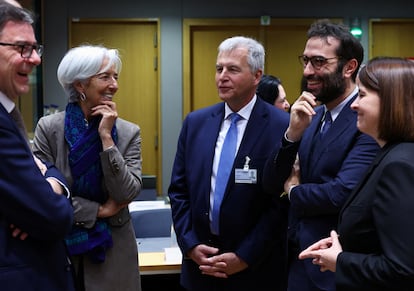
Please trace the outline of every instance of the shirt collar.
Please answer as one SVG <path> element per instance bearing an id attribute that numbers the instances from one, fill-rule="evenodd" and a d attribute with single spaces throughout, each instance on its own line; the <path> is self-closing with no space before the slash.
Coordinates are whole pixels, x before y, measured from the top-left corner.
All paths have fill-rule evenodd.
<path id="1" fill-rule="evenodd" d="M 257 99 L 256 95 L 255 94 L 251 101 L 237 112 L 244 120 L 249 120 L 249 118 L 250 116 Z M 227 119 L 232 112 L 233 114 L 233 112 L 227 104 L 226 102 L 225 105 L 225 118 L 223 119 Z"/>
<path id="2" fill-rule="evenodd" d="M 334 121 L 347 103 L 352 99 L 354 95 L 358 93 L 358 86 L 356 86 L 350 95 L 349 95 L 339 104 L 334 108 L 331 110 L 330 110 L 332 118 L 332 121 Z M 325 116 L 327 109 L 325 105 L 324 106 L 324 111 L 325 109 L 324 116 Z"/>
<path id="3" fill-rule="evenodd" d="M 9 99 L 4 93 L 0 91 L 0 103 L 4 106 L 8 113 L 10 113 L 15 107 L 16 106 L 14 102 Z"/>

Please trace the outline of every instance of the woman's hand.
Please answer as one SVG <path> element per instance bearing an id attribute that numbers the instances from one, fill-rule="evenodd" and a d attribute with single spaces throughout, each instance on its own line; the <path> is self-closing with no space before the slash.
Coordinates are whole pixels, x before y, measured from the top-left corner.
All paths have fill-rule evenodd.
<path id="1" fill-rule="evenodd" d="M 114 145 L 114 142 L 111 135 L 111 132 L 116 120 L 118 117 L 118 115 L 115 102 L 106 100 L 102 100 L 102 104 L 96 106 L 92 108 L 91 116 L 97 116 L 101 114 L 102 118 L 99 125 L 98 130 L 102 143 L 104 150 Z"/>
<path id="2" fill-rule="evenodd" d="M 114 200 L 112 198 L 108 198 L 108 200 L 103 204 L 99 206 L 97 217 L 102 218 L 104 218 L 112 216 L 116 214 L 123 208 L 128 206 L 128 203 L 120 204 L 119 204 Z"/>
<path id="3" fill-rule="evenodd" d="M 338 234 L 332 229 L 330 236 L 315 243 L 304 250 L 299 254 L 299 259 L 303 259 L 312 258 L 312 263 L 320 266 L 320 270 L 323 272 L 327 270 L 334 272 L 336 271 L 336 264 L 338 255 L 342 252 L 342 248 L 338 238 Z"/>

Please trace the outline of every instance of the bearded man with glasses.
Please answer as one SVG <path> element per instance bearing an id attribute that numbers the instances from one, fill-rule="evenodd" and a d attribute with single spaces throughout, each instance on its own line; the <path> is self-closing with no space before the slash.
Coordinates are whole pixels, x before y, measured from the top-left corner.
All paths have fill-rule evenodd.
<path id="1" fill-rule="evenodd" d="M 290 122 L 281 144 L 277 144 L 273 156 L 268 160 L 264 173 L 264 185 L 270 193 L 277 191 L 281 192 L 281 199 L 288 199 L 290 203 L 288 234 L 289 258 L 288 291 L 335 291 L 334 273 L 328 272 L 321 273 L 318 265 L 313 265 L 311 259 L 303 260 L 298 259 L 299 252 L 315 242 L 329 235 L 330 231 L 336 228 L 340 209 L 353 189 L 364 174 L 379 148 L 374 139 L 360 132 L 356 127 L 357 113 L 349 107 L 359 93 L 355 82 L 358 71 L 363 59 L 363 48 L 359 41 L 350 33 L 347 27 L 323 19 L 313 23 L 307 33 L 308 38 L 303 53 L 298 59 L 303 67 L 302 85 L 304 90 L 291 107 Z"/>

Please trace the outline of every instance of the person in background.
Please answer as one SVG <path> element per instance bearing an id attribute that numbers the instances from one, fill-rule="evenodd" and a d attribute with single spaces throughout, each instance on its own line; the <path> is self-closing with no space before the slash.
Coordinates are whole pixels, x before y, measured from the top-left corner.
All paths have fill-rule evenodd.
<path id="1" fill-rule="evenodd" d="M 268 145 L 277 143 L 282 137 L 288 123 L 289 114 L 267 104 L 255 95 L 263 71 L 265 52 L 263 46 L 254 39 L 241 36 L 236 36 L 224 40 L 218 47 L 215 79 L 219 97 L 223 102 L 189 113 L 184 122 L 180 134 L 168 192 L 172 210 L 173 221 L 178 243 L 183 255 L 181 274 L 181 284 L 185 289 L 194 291 L 227 290 L 249 291 L 254 290 L 284 290 L 286 281 L 285 272 L 286 259 L 285 238 L 287 215 L 278 195 L 264 193 L 262 185 L 262 169 L 271 149 Z M 227 152 L 227 142 L 233 138 L 235 150 L 231 153 Z M 227 176 L 222 172 L 226 167 L 224 161 L 228 162 Z M 227 153 L 220 158 L 221 151 Z"/>
<path id="2" fill-rule="evenodd" d="M 341 210 L 338 228 L 339 236 L 334 229 L 329 238 L 323 239 L 301 252 L 299 259 L 312 259 L 313 264 L 319 266 L 321 270 L 334 272 L 337 291 L 414 291 L 414 236 L 410 230 L 414 227 L 414 197 L 412 189 L 414 188 L 414 125 L 412 121 L 414 114 L 414 62 L 405 59 L 392 57 L 378 57 L 369 61 L 361 70 L 358 76 L 359 96 L 350 106 L 358 113 L 357 125 L 358 129 L 374 138 L 381 148 L 362 180 L 354 190 Z"/>
<path id="3" fill-rule="evenodd" d="M 42 46 L 37 43 L 33 27 L 34 21 L 31 12 L 4 1 L 0 1 L 0 82 L 0 194 L 0 290 L 57 290 L 70 291 L 74 290 L 71 265 L 68 259 L 64 242 L 64 238 L 70 230 L 73 220 L 73 215 L 69 192 L 64 177 L 53 165 L 34 158 L 28 143 L 20 112 L 16 106 L 19 96 L 28 93 L 30 88 L 29 77 L 33 69 L 41 63 Z"/>
<path id="4" fill-rule="evenodd" d="M 289 125 L 281 144 L 277 144 L 275 151 L 266 165 L 264 173 L 264 185 L 268 191 L 277 190 L 290 201 L 288 234 L 289 260 L 288 291 L 331 291 L 336 290 L 333 273 L 321 273 L 311 260 L 298 260 L 300 251 L 329 234 L 337 226 L 339 211 L 379 150 L 379 147 L 373 138 L 360 132 L 356 126 L 357 113 L 351 109 L 350 105 L 358 95 L 358 88 L 355 82 L 356 76 L 363 58 L 363 46 L 349 31 L 347 27 L 322 19 L 313 23 L 308 31 L 308 37 L 303 53 L 299 58 L 302 65 L 306 88 L 291 107 Z M 297 165 L 293 166 L 296 160 Z"/>
<path id="5" fill-rule="evenodd" d="M 270 104 L 282 110 L 289 111 L 290 105 L 286 98 L 286 94 L 281 82 L 279 78 L 272 75 L 263 75 L 261 79 L 257 88 L 256 94 L 261 98 Z"/>
<path id="6" fill-rule="evenodd" d="M 42 117 L 36 126 L 33 146 L 35 154 L 40 158 L 54 163 L 63 173 L 70 184 L 73 197 L 74 224 L 70 235 L 66 237 L 66 243 L 75 265 L 77 289 L 86 291 L 141 290 L 136 240 L 127 205 L 139 194 L 142 185 L 141 176 L 141 144 L 140 127 L 118 117 L 116 105 L 113 99 L 118 89 L 118 77 L 121 67 L 121 61 L 117 50 L 94 45 L 82 45 L 69 50 L 60 62 L 57 73 L 58 79 L 69 98 L 65 111 Z"/>

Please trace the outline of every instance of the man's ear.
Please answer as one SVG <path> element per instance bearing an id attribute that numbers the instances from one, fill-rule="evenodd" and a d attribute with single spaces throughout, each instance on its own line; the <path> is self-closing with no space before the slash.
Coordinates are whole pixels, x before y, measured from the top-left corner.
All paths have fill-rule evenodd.
<path id="1" fill-rule="evenodd" d="M 358 66 L 358 61 L 355 59 L 351 59 L 345 64 L 344 69 L 344 75 L 350 77 L 354 73 Z"/>
<path id="2" fill-rule="evenodd" d="M 255 78 L 255 85 L 258 85 L 260 81 L 263 74 L 263 71 L 261 70 L 257 70 L 254 76 Z"/>

